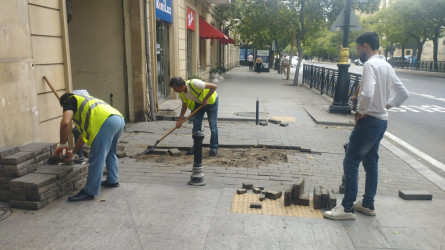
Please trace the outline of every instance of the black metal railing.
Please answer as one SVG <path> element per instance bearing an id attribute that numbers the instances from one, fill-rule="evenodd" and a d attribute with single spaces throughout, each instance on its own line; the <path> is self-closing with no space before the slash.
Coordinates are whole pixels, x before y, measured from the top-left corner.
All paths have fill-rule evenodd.
<path id="1" fill-rule="evenodd" d="M 445 73 L 445 61 L 436 61 L 438 62 L 430 61 L 410 62 L 411 61 L 400 59 L 394 59 L 396 60 L 389 59 L 388 61 L 394 69 L 395 68 L 407 69 L 423 71 L 437 72 L 441 72 Z"/>
<path id="2" fill-rule="evenodd" d="M 303 84 L 305 84 L 312 88 L 319 90 L 321 95 L 325 94 L 333 98 L 335 93 L 335 87 L 337 82 L 338 74 L 338 70 L 330 68 L 322 67 L 317 66 L 308 64 L 303 64 Z M 352 97 L 361 79 L 361 75 L 353 73 L 348 73 L 349 79 L 349 83 L 348 100 Z M 355 110 L 356 106 L 356 102 L 350 103 L 351 109 Z"/>

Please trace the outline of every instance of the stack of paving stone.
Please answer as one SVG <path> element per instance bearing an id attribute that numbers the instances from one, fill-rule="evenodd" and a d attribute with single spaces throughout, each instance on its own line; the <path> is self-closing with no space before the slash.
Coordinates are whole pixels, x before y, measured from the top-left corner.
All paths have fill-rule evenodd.
<path id="1" fill-rule="evenodd" d="M 30 209 L 39 209 L 58 198 L 75 189 L 79 189 L 84 185 L 87 168 L 87 165 L 45 165 L 48 159 L 53 153 L 57 146 L 57 143 L 32 143 L 19 147 L 4 147 L 0 148 L 0 201 L 10 202 L 11 207 Z"/>
<path id="2" fill-rule="evenodd" d="M 309 193 L 304 191 L 304 187 L 305 183 L 304 178 L 292 185 L 290 189 L 286 190 L 284 196 L 284 205 L 289 207 L 292 203 L 298 205 L 305 206 L 309 206 Z"/>
<path id="3" fill-rule="evenodd" d="M 313 203 L 314 209 L 326 209 L 330 210 L 335 207 L 337 203 L 336 194 L 334 190 L 328 191 L 328 189 L 327 189 L 322 186 L 316 187 L 318 186 L 314 187 L 313 199 Z"/>
<path id="4" fill-rule="evenodd" d="M 10 191 L 9 184 L 12 179 L 23 176 L 36 170 L 44 165 L 54 149 L 56 148 L 57 144 L 53 143 L 31 143 L 24 146 L 18 147 L 4 147 L 0 148 L 0 201 L 9 201 L 10 197 Z"/>
<path id="5" fill-rule="evenodd" d="M 86 180 L 87 164 L 81 165 L 45 165 L 32 173 L 26 175 L 22 177 L 14 179 L 10 181 L 11 196 L 10 205 L 15 208 L 30 209 L 36 210 L 42 208 L 56 199 L 61 197 L 73 190 L 82 188 L 84 185 Z"/>

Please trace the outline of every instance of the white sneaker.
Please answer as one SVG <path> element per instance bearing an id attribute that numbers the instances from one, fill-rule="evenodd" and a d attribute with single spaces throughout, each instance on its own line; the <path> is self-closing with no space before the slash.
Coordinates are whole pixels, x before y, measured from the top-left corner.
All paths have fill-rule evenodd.
<path id="1" fill-rule="evenodd" d="M 352 212 L 346 212 L 345 213 L 344 208 L 342 205 L 338 205 L 338 206 L 334 208 L 330 211 L 327 211 L 323 213 L 323 216 L 326 218 L 334 220 L 355 220 L 355 214 Z"/>
<path id="2" fill-rule="evenodd" d="M 375 216 L 376 214 L 376 213 L 375 209 L 371 209 L 363 206 L 362 201 L 359 201 L 354 204 L 354 210 L 362 213 L 369 216 Z"/>

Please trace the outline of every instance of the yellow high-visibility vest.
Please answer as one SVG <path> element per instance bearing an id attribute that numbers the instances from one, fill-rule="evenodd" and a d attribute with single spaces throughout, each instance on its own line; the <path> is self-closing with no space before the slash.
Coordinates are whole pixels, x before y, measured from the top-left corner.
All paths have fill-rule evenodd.
<path id="1" fill-rule="evenodd" d="M 90 146 L 93 142 L 101 127 L 108 117 L 112 115 L 118 115 L 123 117 L 120 112 L 105 102 L 99 99 L 90 96 L 78 95 L 74 95 L 69 98 L 76 98 L 77 102 L 77 111 L 73 115 L 73 120 L 80 132 L 84 141 Z"/>
<path id="2" fill-rule="evenodd" d="M 209 93 L 210 89 L 205 89 L 201 90 L 197 89 L 196 88 L 193 84 L 193 79 L 191 80 L 187 80 L 186 83 L 189 87 L 192 93 L 196 98 L 202 102 L 207 95 Z M 186 98 L 183 92 L 182 91 L 179 95 L 181 99 L 192 112 L 195 108 L 195 102 L 191 100 Z M 214 104 L 216 101 L 217 95 L 216 90 L 209 98 L 207 103 L 210 104 Z"/>

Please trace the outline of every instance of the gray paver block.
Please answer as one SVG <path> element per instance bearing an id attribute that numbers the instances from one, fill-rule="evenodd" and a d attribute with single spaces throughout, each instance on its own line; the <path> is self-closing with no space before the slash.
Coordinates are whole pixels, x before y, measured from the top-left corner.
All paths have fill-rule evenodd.
<path id="1" fill-rule="evenodd" d="M 292 203 L 292 189 L 289 189 L 285 191 L 284 194 L 284 205 L 286 206 L 290 206 Z"/>
<path id="2" fill-rule="evenodd" d="M 264 193 L 266 197 L 267 198 L 275 200 L 281 197 L 283 192 L 279 191 L 268 190 L 264 192 Z"/>
<path id="3" fill-rule="evenodd" d="M 17 152 L 17 153 L 9 155 L 0 159 L 0 164 L 9 165 L 16 165 L 26 161 L 26 158 L 29 152 Z"/>
<path id="4" fill-rule="evenodd" d="M 337 206 L 337 203 L 336 194 L 334 190 L 330 190 L 332 191 L 329 191 L 328 196 L 329 196 L 328 209 L 330 210 Z"/>
<path id="5" fill-rule="evenodd" d="M 243 194 L 247 193 L 247 189 L 237 189 L 237 194 Z"/>
<path id="6" fill-rule="evenodd" d="M 280 126 L 283 127 L 288 127 L 289 125 L 289 123 L 281 123 Z"/>
<path id="7" fill-rule="evenodd" d="M 321 207 L 322 209 L 326 209 L 328 205 L 329 199 L 329 193 L 327 189 L 323 187 L 320 187 L 321 191 Z"/>
<path id="8" fill-rule="evenodd" d="M 176 156 L 181 156 L 181 152 L 180 150 L 176 148 L 171 148 L 173 149 L 169 149 L 168 152 L 171 154 L 169 155 Z"/>
<path id="9" fill-rule="evenodd" d="M 263 194 L 260 194 L 259 199 L 260 201 L 264 201 L 266 198 L 265 194 L 261 193 Z"/>
<path id="10" fill-rule="evenodd" d="M 169 151 L 168 149 L 161 149 L 155 148 L 151 150 L 150 153 L 151 154 L 163 155 L 167 155 Z"/>
<path id="11" fill-rule="evenodd" d="M 74 170 L 72 166 L 64 165 L 58 166 L 60 165 L 46 165 L 42 167 L 41 167 L 33 173 L 44 174 L 52 174 L 57 176 L 57 179 L 60 179 L 64 177 Z"/>
<path id="12" fill-rule="evenodd" d="M 263 191 L 261 189 L 257 188 L 253 188 L 253 192 L 256 194 L 259 194 Z"/>
<path id="13" fill-rule="evenodd" d="M 276 124 L 280 124 L 281 122 L 281 120 L 273 119 L 272 119 L 267 120 L 271 123 Z"/>
<path id="14" fill-rule="evenodd" d="M 309 192 L 306 192 L 302 194 L 299 198 L 297 202 L 298 205 L 307 206 L 309 206 Z"/>
<path id="15" fill-rule="evenodd" d="M 321 207 L 321 191 L 320 187 L 316 186 L 314 188 L 313 199 L 313 203 L 314 209 L 320 209 Z"/>
<path id="16" fill-rule="evenodd" d="M 292 201 L 294 204 L 298 204 L 299 197 L 304 193 L 304 182 L 305 184 L 304 178 L 300 179 L 292 186 Z"/>
<path id="17" fill-rule="evenodd" d="M 49 152 L 45 152 L 36 156 L 35 159 L 36 163 L 37 162 L 43 161 L 49 158 L 50 156 L 50 152 L 48 151 Z"/>
<path id="18" fill-rule="evenodd" d="M 253 189 L 253 184 L 251 183 L 243 183 L 243 188 L 249 190 Z"/>
<path id="19" fill-rule="evenodd" d="M 262 209 L 260 208 L 262 208 L 262 204 L 260 203 L 250 203 L 250 208 Z"/>
<path id="20" fill-rule="evenodd" d="M 27 200 L 32 201 L 44 201 L 52 197 L 57 197 L 57 195 L 60 191 L 60 187 L 58 186 L 54 188 L 50 190 L 49 190 L 46 192 L 39 195 L 31 195 L 27 194 L 26 196 Z"/>
<path id="21" fill-rule="evenodd" d="M 265 121 L 261 121 L 260 120 L 259 125 L 263 126 L 267 126 L 269 124 Z"/>
<path id="22" fill-rule="evenodd" d="M 29 174 L 24 176 L 10 181 L 10 187 L 13 188 L 29 188 L 29 189 L 33 188 L 38 189 L 56 181 L 57 176 L 50 174 L 43 174 L 31 173 Z"/>
<path id="23" fill-rule="evenodd" d="M 16 153 L 19 152 L 19 148 L 17 147 L 0 147 L 0 159 L 5 157 Z"/>
<path id="24" fill-rule="evenodd" d="M 25 161 L 21 163 L 12 165 L 4 165 L 4 171 L 9 172 L 17 172 L 21 170 L 30 166 L 35 163 L 35 159 L 32 159 Z"/>
<path id="25" fill-rule="evenodd" d="M 405 200 L 432 200 L 432 194 L 424 190 L 400 190 L 399 193 L 399 197 L 400 197 Z"/>

